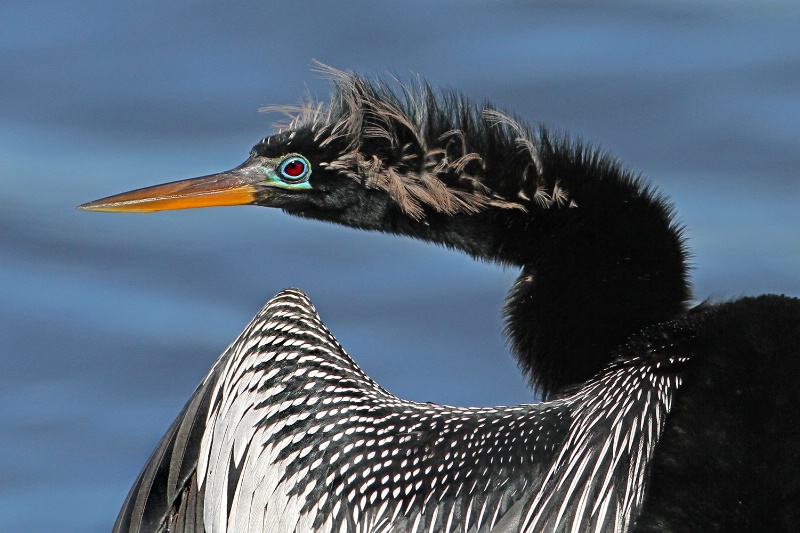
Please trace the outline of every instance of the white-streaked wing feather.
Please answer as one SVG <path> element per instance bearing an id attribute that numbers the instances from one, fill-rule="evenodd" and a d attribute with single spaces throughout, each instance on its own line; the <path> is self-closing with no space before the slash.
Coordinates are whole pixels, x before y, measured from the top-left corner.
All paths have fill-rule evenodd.
<path id="1" fill-rule="evenodd" d="M 625 531 L 640 508 L 649 460 L 661 432 L 679 377 L 663 369 L 680 359 L 654 352 L 622 360 L 571 394 L 547 403 L 495 408 L 460 408 L 404 401 L 389 394 L 363 373 L 326 329 L 306 295 L 290 288 L 271 300 L 217 362 L 157 448 L 130 493 L 114 530 L 119 532 L 192 531 L 249 533 L 330 531 L 355 532 L 454 532 Z"/>

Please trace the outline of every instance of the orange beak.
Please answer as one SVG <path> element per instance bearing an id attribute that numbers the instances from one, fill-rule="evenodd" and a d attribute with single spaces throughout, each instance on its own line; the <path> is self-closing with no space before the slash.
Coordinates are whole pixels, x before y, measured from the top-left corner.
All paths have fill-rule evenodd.
<path id="1" fill-rule="evenodd" d="M 163 184 L 123 193 L 80 205 L 78 209 L 93 211 L 116 212 L 147 212 L 220 206 L 246 205 L 255 203 L 257 199 L 264 200 L 269 189 L 258 186 L 264 181 L 264 175 L 258 172 L 255 166 L 246 164 L 229 171 L 217 174 Z"/>

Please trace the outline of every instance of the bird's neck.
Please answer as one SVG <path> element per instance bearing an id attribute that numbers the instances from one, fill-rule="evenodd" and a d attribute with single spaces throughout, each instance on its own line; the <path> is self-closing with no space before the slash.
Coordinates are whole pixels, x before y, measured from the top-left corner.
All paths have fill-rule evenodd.
<path id="1" fill-rule="evenodd" d="M 548 197 L 526 201 L 523 209 L 491 208 L 478 214 L 450 216 L 434 215 L 422 222 L 406 220 L 397 223 L 392 231 L 456 248 L 482 259 L 523 269 L 504 304 L 508 342 L 527 378 L 546 397 L 565 386 L 582 382 L 601 370 L 613 358 L 614 350 L 632 334 L 645 326 L 671 319 L 684 310 L 691 293 L 686 278 L 685 251 L 669 207 L 633 175 L 608 158 L 566 142 L 550 142 L 545 135 L 539 148 L 544 190 L 549 192 Z M 487 174 L 490 186 L 496 190 L 509 189 L 515 175 Z"/>
<path id="2" fill-rule="evenodd" d="M 613 357 L 616 349 L 632 334 L 649 325 L 669 320 L 682 312 L 689 297 L 681 245 L 673 233 L 661 235 L 666 228 L 647 226 L 655 222 L 642 213 L 626 216 L 590 216 L 578 227 L 571 225 L 552 235 L 558 242 L 545 253 L 527 261 L 504 303 L 505 327 L 509 345 L 530 382 L 546 397 L 563 387 L 584 381 L 601 370 Z"/>

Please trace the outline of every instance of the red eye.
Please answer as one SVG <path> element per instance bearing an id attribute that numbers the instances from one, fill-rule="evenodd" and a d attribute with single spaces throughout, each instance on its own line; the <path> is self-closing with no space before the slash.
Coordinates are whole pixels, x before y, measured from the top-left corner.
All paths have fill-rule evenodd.
<path id="1" fill-rule="evenodd" d="M 301 156 L 297 155 L 293 155 L 284 160 L 279 167 L 283 180 L 290 182 L 298 182 L 306 178 L 310 173 L 310 167 L 307 160 Z"/>
<path id="2" fill-rule="evenodd" d="M 305 170 L 305 166 L 302 162 L 297 160 L 293 160 L 284 166 L 284 173 L 291 177 L 296 177 L 302 174 Z"/>

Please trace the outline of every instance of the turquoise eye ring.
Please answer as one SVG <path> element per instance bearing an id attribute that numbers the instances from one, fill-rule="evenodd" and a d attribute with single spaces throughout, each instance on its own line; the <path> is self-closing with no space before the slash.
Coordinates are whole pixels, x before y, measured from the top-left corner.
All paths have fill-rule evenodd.
<path id="1" fill-rule="evenodd" d="M 308 160 L 304 157 L 298 154 L 290 154 L 281 161 L 278 166 L 278 171 L 280 179 L 287 183 L 296 184 L 307 180 L 311 173 L 311 166 Z"/>

